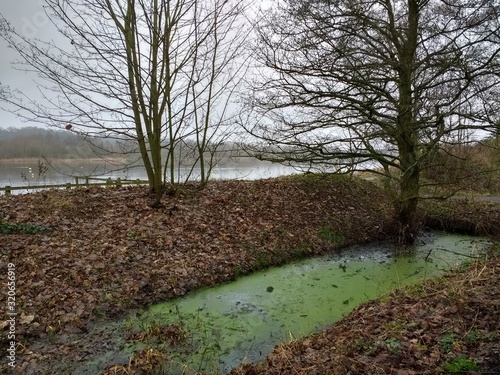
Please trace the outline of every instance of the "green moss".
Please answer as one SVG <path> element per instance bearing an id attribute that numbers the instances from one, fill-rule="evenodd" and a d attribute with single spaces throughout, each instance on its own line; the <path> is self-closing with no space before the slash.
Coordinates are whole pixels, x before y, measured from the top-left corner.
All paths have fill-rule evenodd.
<path id="1" fill-rule="evenodd" d="M 442 337 L 439 341 L 440 342 L 441 350 L 446 353 L 449 353 L 460 341 L 457 335 L 455 334 L 450 334 Z"/>
<path id="2" fill-rule="evenodd" d="M 309 255 L 309 247 L 307 243 L 301 243 L 296 247 L 292 249 L 291 253 L 292 257 L 297 258 L 303 258 Z"/>
<path id="3" fill-rule="evenodd" d="M 397 339 L 393 338 L 389 338 L 385 340 L 385 344 L 390 352 L 399 352 L 401 345 Z"/>
<path id="4" fill-rule="evenodd" d="M 444 365 L 444 369 L 448 372 L 454 374 L 463 373 L 469 371 L 477 371 L 481 369 L 475 360 L 461 357 L 458 357 Z"/>
<path id="5" fill-rule="evenodd" d="M 360 352 L 367 356 L 371 356 L 377 353 L 377 347 L 375 344 L 372 340 L 361 339 L 357 339 L 354 343 L 352 347 L 352 351 L 356 352 Z"/>
<path id="6" fill-rule="evenodd" d="M 45 226 L 39 226 L 34 224 L 28 223 L 13 224 L 4 222 L 0 222 L 0 234 L 6 234 L 19 233 L 19 232 L 27 234 L 36 234 L 45 232 L 53 230 L 52 228 Z"/>
<path id="7" fill-rule="evenodd" d="M 318 230 L 319 237 L 333 244 L 335 244 L 341 246 L 345 243 L 345 238 L 342 234 L 332 230 L 330 227 L 322 225 Z"/>

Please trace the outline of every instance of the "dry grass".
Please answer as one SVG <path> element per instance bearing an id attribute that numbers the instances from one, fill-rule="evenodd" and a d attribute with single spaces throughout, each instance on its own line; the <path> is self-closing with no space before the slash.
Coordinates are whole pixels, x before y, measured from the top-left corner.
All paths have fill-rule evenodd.
<path id="1" fill-rule="evenodd" d="M 106 369 L 102 375 L 144 375 L 157 373 L 161 373 L 167 358 L 164 352 L 156 348 L 146 348 L 137 353 L 132 357 L 127 365 L 114 365 Z"/>

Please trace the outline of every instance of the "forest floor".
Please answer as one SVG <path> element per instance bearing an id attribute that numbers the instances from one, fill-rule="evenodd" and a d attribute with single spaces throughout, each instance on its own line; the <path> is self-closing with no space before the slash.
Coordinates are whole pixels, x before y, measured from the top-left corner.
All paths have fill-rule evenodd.
<path id="1" fill-rule="evenodd" d="M 0 272 L 6 276 L 10 270 L 15 275 L 16 347 L 16 367 L 12 372 L 2 355 L 1 372 L 21 374 L 61 374 L 60 370 L 51 369 L 47 363 L 82 361 L 92 355 L 92 346 L 100 344 L 63 340 L 70 335 L 85 335 L 91 322 L 120 316 L 129 310 L 183 295 L 189 291 L 230 281 L 245 274 L 300 258 L 327 253 L 349 245 L 369 242 L 388 237 L 393 231 L 390 206 L 383 192 L 372 183 L 343 176 L 297 176 L 257 181 L 213 181 L 203 189 L 165 197 L 159 209 L 149 208 L 147 189 L 138 187 L 102 188 L 50 191 L 0 198 Z M 234 374 L 289 374 L 399 373 L 404 374 L 436 373 L 436 369 L 446 370 L 448 364 L 487 371 L 499 367 L 499 256 L 491 255 L 487 262 L 472 264 L 470 270 L 418 288 L 416 295 L 404 290 L 360 307 L 338 324 L 317 334 L 275 349 L 262 364 L 243 366 L 233 370 Z M 499 237 L 500 233 L 500 206 L 497 202 L 455 201 L 424 203 L 421 216 L 433 227 Z M 152 369 L 137 358 L 126 366 L 114 367 L 112 374 L 141 374 Z M 0 294 L 0 315 L 7 318 L 7 292 Z M 0 321 L 5 336 L 11 328 L 8 320 Z M 8 344 L 5 340 L 0 346 L 2 352 L 7 352 Z"/>

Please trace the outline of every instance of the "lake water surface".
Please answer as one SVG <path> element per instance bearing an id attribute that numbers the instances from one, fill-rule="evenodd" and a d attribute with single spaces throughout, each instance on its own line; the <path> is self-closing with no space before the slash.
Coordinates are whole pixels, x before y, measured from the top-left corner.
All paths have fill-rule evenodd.
<path id="1" fill-rule="evenodd" d="M 118 162 L 97 160 L 59 160 L 48 163 L 44 162 L 47 168 L 46 172 L 40 173 L 37 160 L 2 162 L 0 159 L 0 188 L 7 186 L 26 186 L 27 190 L 13 190 L 14 195 L 33 191 L 32 187 L 38 185 L 75 183 L 75 177 L 82 177 L 86 176 L 117 179 L 148 179 L 144 168 L 126 166 Z M 253 161 L 250 163 L 226 163 L 222 166 L 215 167 L 212 173 L 211 179 L 243 179 L 250 180 L 268 178 L 297 173 L 297 169 L 267 162 Z M 195 169 L 191 174 L 189 168 L 178 168 L 177 177 L 180 181 L 184 181 L 188 176 L 192 180 L 199 180 L 199 170 Z"/>

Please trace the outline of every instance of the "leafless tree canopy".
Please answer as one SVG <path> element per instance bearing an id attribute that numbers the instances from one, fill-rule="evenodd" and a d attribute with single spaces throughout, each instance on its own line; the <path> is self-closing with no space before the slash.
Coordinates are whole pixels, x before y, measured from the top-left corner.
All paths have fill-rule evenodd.
<path id="1" fill-rule="evenodd" d="M 251 130 L 276 145 L 300 147 L 304 161 L 324 163 L 330 153 L 336 162 L 345 155 L 350 165 L 352 156 L 377 160 L 397 167 L 399 163 L 394 156 L 401 138 L 402 117 L 410 119 L 406 124 L 424 148 L 432 147 L 436 142 L 464 130 L 476 129 L 491 130 L 491 125 L 498 119 L 499 61 L 498 5 L 491 1 L 304 1 L 288 1 L 261 22 L 259 30 L 259 44 L 255 46 L 262 74 L 248 99 L 259 116 Z M 412 4 L 415 9 L 411 20 L 408 8 Z M 294 153 L 289 155 L 291 159 L 302 160 Z"/>

